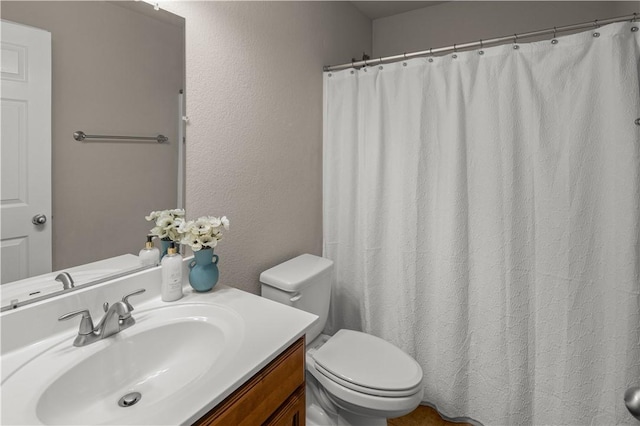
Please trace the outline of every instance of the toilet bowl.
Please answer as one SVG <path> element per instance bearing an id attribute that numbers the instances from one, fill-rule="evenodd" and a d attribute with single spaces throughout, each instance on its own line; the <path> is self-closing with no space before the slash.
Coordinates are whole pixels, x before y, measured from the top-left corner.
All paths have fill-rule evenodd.
<path id="1" fill-rule="evenodd" d="M 422 370 L 414 359 L 392 344 L 375 336 L 352 330 L 340 330 L 332 336 L 320 334 L 326 323 L 330 297 L 332 260 L 305 254 L 278 265 L 262 273 L 260 277 L 264 297 L 316 314 L 320 318 L 306 334 L 307 404 L 307 425 L 320 425 L 371 426 L 386 425 L 386 419 L 401 416 L 414 410 L 420 403 L 422 396 Z"/>

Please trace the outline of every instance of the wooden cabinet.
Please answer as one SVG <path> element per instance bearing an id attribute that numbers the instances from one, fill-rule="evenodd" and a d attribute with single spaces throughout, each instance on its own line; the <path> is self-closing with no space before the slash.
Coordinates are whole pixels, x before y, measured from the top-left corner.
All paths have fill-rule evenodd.
<path id="1" fill-rule="evenodd" d="M 272 426 L 305 426 L 305 389 L 302 385 L 265 423 L 265 425 Z"/>
<path id="2" fill-rule="evenodd" d="M 262 425 L 277 426 L 305 426 L 305 345 L 303 336 L 283 352 L 274 360 L 214 408 L 193 424 L 200 426 L 258 426 Z"/>

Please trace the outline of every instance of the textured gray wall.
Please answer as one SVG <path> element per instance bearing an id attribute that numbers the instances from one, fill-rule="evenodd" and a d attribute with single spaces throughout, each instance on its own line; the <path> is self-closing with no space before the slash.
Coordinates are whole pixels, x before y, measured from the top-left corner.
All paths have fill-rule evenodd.
<path id="1" fill-rule="evenodd" d="M 47 30 L 52 33 L 52 130 L 53 266 L 55 270 L 127 253 L 136 253 L 144 246 L 145 236 L 151 227 L 143 218 L 150 210 L 176 207 L 178 91 L 183 88 L 184 37 L 183 28 L 107 2 L 64 1 L 24 2 L 2 1 L 2 18 Z M 98 142 L 82 143 L 73 140 L 72 132 L 82 130 L 89 134 L 153 135 L 161 133 L 169 137 L 171 144 Z"/>
<path id="2" fill-rule="evenodd" d="M 277 263 L 304 252 L 322 254 L 322 65 L 345 62 L 371 48 L 371 22 L 347 2 L 304 2 L 165 2 L 160 5 L 186 18 L 187 110 L 190 119 L 187 129 L 187 213 L 191 217 L 208 214 L 229 216 L 232 227 L 216 250 L 220 257 L 221 282 L 259 294 L 259 273 Z"/>

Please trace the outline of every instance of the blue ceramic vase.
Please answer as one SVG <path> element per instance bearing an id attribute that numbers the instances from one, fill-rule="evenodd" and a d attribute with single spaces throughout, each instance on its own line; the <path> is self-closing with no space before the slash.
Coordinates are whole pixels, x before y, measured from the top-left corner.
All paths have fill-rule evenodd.
<path id="1" fill-rule="evenodd" d="M 167 253 L 169 247 L 172 241 L 168 239 L 161 239 L 160 242 L 161 247 L 160 248 L 160 259 L 162 259 Z M 176 253 L 180 254 L 180 244 L 174 242 L 176 250 Z"/>
<path id="2" fill-rule="evenodd" d="M 204 248 L 198 251 L 194 251 L 194 255 L 195 259 L 191 261 L 188 265 L 190 269 L 189 276 L 189 284 L 198 292 L 206 292 L 212 289 L 216 284 L 219 277 L 219 273 L 217 265 L 218 261 L 218 256 L 213 253 L 213 248 Z"/>

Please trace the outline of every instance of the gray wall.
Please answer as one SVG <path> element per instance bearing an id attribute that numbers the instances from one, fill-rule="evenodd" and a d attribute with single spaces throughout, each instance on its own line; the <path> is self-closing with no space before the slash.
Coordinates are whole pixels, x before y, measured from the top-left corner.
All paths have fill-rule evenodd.
<path id="1" fill-rule="evenodd" d="M 178 91 L 183 88 L 184 33 L 183 28 L 107 2 L 24 2 L 2 1 L 2 18 L 47 30 L 52 33 L 52 129 L 53 269 L 57 270 L 129 252 L 136 253 L 144 246 L 145 236 L 151 227 L 143 218 L 149 211 L 176 207 Z M 153 135 L 161 133 L 169 137 L 171 144 L 98 142 L 82 143 L 73 140 L 72 132 L 82 130 L 89 134 Z"/>
<path id="2" fill-rule="evenodd" d="M 215 251 L 220 257 L 221 282 L 259 294 L 259 273 L 275 264 L 302 253 L 322 254 L 322 65 L 344 62 L 371 49 L 371 22 L 347 2 L 304 2 L 163 2 L 162 6 L 186 18 L 187 112 L 190 119 L 187 129 L 187 212 L 190 217 L 205 215 L 228 215 L 232 227 Z"/>
<path id="3" fill-rule="evenodd" d="M 636 1 L 621 2 L 608 1 L 453 1 L 373 21 L 373 58 L 406 52 L 419 51 L 461 43 L 560 26 L 629 14 L 640 11 L 640 3 Z"/>

